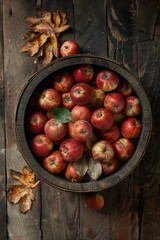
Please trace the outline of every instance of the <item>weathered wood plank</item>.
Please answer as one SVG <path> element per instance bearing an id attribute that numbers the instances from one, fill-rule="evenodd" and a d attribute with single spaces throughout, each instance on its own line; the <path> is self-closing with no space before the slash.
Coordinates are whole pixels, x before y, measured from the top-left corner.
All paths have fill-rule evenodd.
<path id="1" fill-rule="evenodd" d="M 149 239 L 154 239 L 152 240 L 160 239 L 159 223 L 160 215 L 160 180 L 159 176 L 160 172 L 160 163 L 159 159 L 160 151 L 159 127 L 159 123 L 160 113 L 159 109 L 160 97 L 159 98 L 160 86 L 159 82 L 160 74 L 159 62 L 160 56 L 160 46 L 155 42 L 144 42 L 138 44 L 138 54 L 139 58 L 138 67 L 138 72 L 142 82 L 150 99 L 152 109 L 153 121 L 153 125 L 151 139 L 150 143 L 145 156 L 143 160 L 140 165 L 140 169 L 141 191 L 140 199 L 141 209 L 141 229 L 140 235 L 142 240 Z"/>
<path id="2" fill-rule="evenodd" d="M 5 156 L 5 140 L 4 115 L 4 88 L 3 69 L 3 3 L 4 2 L 0 1 L 0 137 L 0 163 L 1 161 L 0 168 L 0 214 L 0 235 L 4 240 L 7 239 L 6 230 L 7 221 L 6 206 L 6 193 L 5 195 L 6 189 L 6 175 Z"/>
<path id="3" fill-rule="evenodd" d="M 3 1 L 4 6 L 3 9 L 4 48 L 4 74 L 6 99 L 5 100 L 6 129 L 6 155 L 7 177 L 7 183 L 8 187 L 11 183 L 11 180 L 9 174 L 11 168 L 20 172 L 25 164 L 26 164 L 17 148 L 16 142 L 15 129 L 15 122 L 14 124 L 16 107 L 19 95 L 21 90 L 25 85 L 27 80 L 30 76 L 36 69 L 33 63 L 33 59 L 29 57 L 25 54 L 20 54 L 19 49 L 24 43 L 22 37 L 25 33 L 26 26 L 25 17 L 35 13 L 36 7 L 36 1 L 25 1 Z M 35 196 L 36 202 L 34 202 L 32 210 L 26 214 L 21 214 L 18 205 L 14 206 L 8 202 L 7 206 L 8 222 L 8 239 L 34 240 L 41 238 L 40 221 L 39 191 L 37 189 Z"/>

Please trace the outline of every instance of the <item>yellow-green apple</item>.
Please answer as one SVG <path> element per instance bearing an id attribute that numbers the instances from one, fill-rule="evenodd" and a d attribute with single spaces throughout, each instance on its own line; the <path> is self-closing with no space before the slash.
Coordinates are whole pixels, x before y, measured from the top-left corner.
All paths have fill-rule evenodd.
<path id="1" fill-rule="evenodd" d="M 121 94 L 125 97 L 126 97 L 133 94 L 133 89 L 129 82 L 128 82 L 124 79 L 120 79 L 118 87 L 116 88 L 116 92 L 122 93 Z"/>
<path id="2" fill-rule="evenodd" d="M 77 121 L 73 124 L 72 137 L 78 141 L 81 142 L 85 142 L 91 138 L 93 134 L 93 130 L 92 126 L 88 121 L 84 120 L 79 120 Z"/>
<path id="3" fill-rule="evenodd" d="M 117 158 L 117 159 L 121 160 L 125 160 L 125 161 L 127 160 L 133 155 L 134 151 L 135 148 L 133 143 L 132 140 L 125 138 L 119 138 L 118 140 L 113 143 L 113 146 L 115 151 L 115 155 Z"/>
<path id="4" fill-rule="evenodd" d="M 96 211 L 100 211 L 104 206 L 104 197 L 99 193 L 86 193 L 85 198 L 85 207 L 90 208 Z"/>
<path id="5" fill-rule="evenodd" d="M 132 139 L 139 137 L 141 133 L 142 128 L 142 124 L 141 123 L 138 119 L 134 118 L 128 118 L 122 123 L 121 128 L 121 133 L 122 137 Z"/>
<path id="6" fill-rule="evenodd" d="M 107 176 L 114 173 L 118 170 L 119 166 L 119 162 L 116 158 L 112 158 L 111 160 L 105 163 L 101 163 L 102 169 L 102 173 Z"/>
<path id="7" fill-rule="evenodd" d="M 83 120 L 90 121 L 91 117 L 91 113 L 92 114 L 90 109 L 88 107 L 79 105 L 77 105 L 72 109 L 71 114 L 73 123 L 74 122 L 76 122 L 78 120 Z"/>
<path id="8" fill-rule="evenodd" d="M 65 170 L 64 175 L 66 179 L 72 182 L 82 182 L 84 178 L 83 176 L 79 176 L 79 175 L 76 170 L 75 167 L 74 167 L 72 162 L 69 162 L 67 165 L 66 169 Z"/>
<path id="9" fill-rule="evenodd" d="M 61 93 L 68 92 L 69 92 L 74 83 L 74 81 L 72 77 L 68 72 L 64 71 L 58 71 L 57 73 L 52 76 L 52 85 L 54 89 Z"/>
<path id="10" fill-rule="evenodd" d="M 53 118 L 53 119 L 48 120 L 45 125 L 44 128 L 45 135 L 53 141 L 55 141 L 60 140 L 64 138 L 67 132 L 67 125 L 64 123 L 58 121 Z"/>
<path id="11" fill-rule="evenodd" d="M 47 121 L 47 118 L 43 112 L 39 111 L 35 111 L 33 112 L 28 115 L 27 116 L 26 123 L 26 127 L 29 132 L 36 134 L 43 133 L 44 131 L 44 126 Z"/>
<path id="12" fill-rule="evenodd" d="M 76 82 L 82 83 L 86 83 L 90 81 L 93 78 L 94 74 L 94 68 L 89 64 L 82 64 L 78 65 L 75 65 L 77 66 L 73 67 L 72 71 L 72 75 Z"/>
<path id="13" fill-rule="evenodd" d="M 92 98 L 92 89 L 88 84 L 84 83 L 78 83 L 76 84 L 71 88 L 70 93 L 71 98 L 74 103 L 78 105 L 85 105 L 89 103 L 90 103 L 90 102 Z"/>
<path id="14" fill-rule="evenodd" d="M 109 142 L 113 142 L 117 140 L 120 136 L 120 130 L 118 126 L 114 123 L 111 127 L 110 129 L 102 131 L 99 132 L 100 139 L 101 139 L 105 140 Z"/>
<path id="15" fill-rule="evenodd" d="M 47 110 L 52 110 L 53 108 L 57 108 L 60 104 L 60 102 L 61 98 L 59 93 L 54 89 L 50 88 L 48 88 L 44 90 L 43 91 L 40 95 L 39 98 L 39 105 L 40 105 L 42 109 Z"/>
<path id="16" fill-rule="evenodd" d="M 44 168 L 48 171 L 54 174 L 58 174 L 62 172 L 65 168 L 67 164 L 67 162 L 63 160 L 63 159 L 59 151 L 58 150 L 54 150 L 56 151 L 51 152 L 48 156 L 43 159 L 42 163 Z"/>
<path id="17" fill-rule="evenodd" d="M 53 147 L 53 142 L 44 134 L 37 134 L 39 135 L 35 135 L 31 140 L 31 145 L 30 143 L 31 149 L 32 151 L 35 156 L 40 157 L 45 157 L 52 151 Z"/>
<path id="18" fill-rule="evenodd" d="M 108 93 L 105 98 L 104 101 L 104 107 L 110 109 L 113 113 L 117 113 L 122 111 L 124 109 L 125 105 L 125 100 L 123 96 L 120 93 L 114 92 L 110 93 Z"/>
<path id="19" fill-rule="evenodd" d="M 70 56 L 71 55 L 78 54 L 80 52 L 80 48 L 77 42 L 76 42 L 72 40 L 65 40 L 67 41 L 63 42 L 60 48 L 60 53 L 62 57 Z"/>
<path id="20" fill-rule="evenodd" d="M 93 95 L 90 103 L 92 107 L 97 109 L 98 108 L 103 106 L 105 96 L 105 92 L 101 89 L 97 88 L 99 87 L 94 86 L 93 88 L 92 86 L 93 91 Z"/>
<path id="21" fill-rule="evenodd" d="M 67 93 L 62 93 L 61 96 L 61 106 L 66 108 L 70 110 L 72 110 L 72 109 L 75 105 L 75 104 L 72 100 L 70 94 L 70 92 L 65 92 Z"/>
<path id="22" fill-rule="evenodd" d="M 104 163 L 110 161 L 114 156 L 114 149 L 112 143 L 109 142 L 105 140 L 100 140 L 94 144 L 91 150 L 93 158 L 98 161 L 102 163 Z"/>
<path id="23" fill-rule="evenodd" d="M 141 105 L 139 99 L 135 96 L 127 96 L 125 100 L 126 102 L 124 110 L 125 115 L 129 117 L 134 117 L 140 114 L 141 112 Z"/>
<path id="24" fill-rule="evenodd" d="M 106 70 L 102 70 L 97 74 L 96 78 L 96 81 L 97 87 L 101 89 L 106 92 L 108 92 L 112 91 L 117 88 L 117 87 L 119 83 L 119 78 L 118 74 L 110 70 L 104 69 Z"/>
<path id="25" fill-rule="evenodd" d="M 105 108 L 99 108 L 97 109 L 92 113 L 91 120 L 92 125 L 97 129 L 101 130 L 105 130 L 110 129 L 111 125 L 112 127 L 113 121 L 113 116 L 110 110 Z"/>
<path id="26" fill-rule="evenodd" d="M 65 139 L 64 139 L 60 145 L 59 150 L 64 160 L 69 162 L 73 162 L 78 160 L 82 157 L 83 153 L 83 147 L 82 143 L 81 143 L 76 140 L 72 138 L 67 138 Z"/>

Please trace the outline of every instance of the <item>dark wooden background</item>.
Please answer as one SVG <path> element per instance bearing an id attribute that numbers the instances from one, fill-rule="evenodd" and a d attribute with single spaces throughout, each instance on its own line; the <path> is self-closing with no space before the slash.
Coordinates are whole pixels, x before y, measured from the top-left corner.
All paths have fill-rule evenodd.
<path id="1" fill-rule="evenodd" d="M 93 239 L 98 240 L 160 240 L 160 126 L 159 122 L 160 116 L 160 0 L 154 0 L 60 0 L 0 0 L 0 240 L 10 239 L 15 240 L 89 240 Z M 6 189 L 12 182 L 9 175 L 10 169 L 21 171 L 26 164 L 16 145 L 15 127 L 14 118 L 19 95 L 28 78 L 37 70 L 37 66 L 32 63 L 34 59 L 18 52 L 23 43 L 22 37 L 25 33 L 26 24 L 25 17 L 36 15 L 36 6 L 41 6 L 51 11 L 59 9 L 67 11 L 70 20 L 71 30 L 63 34 L 62 40 L 69 39 L 75 39 L 80 45 L 82 52 L 105 56 L 116 60 L 125 66 L 133 73 L 139 76 L 141 82 L 150 100 L 153 113 L 153 128 L 150 143 L 144 157 L 139 165 L 130 176 L 114 187 L 101 192 L 105 199 L 105 208 L 99 212 L 84 208 L 84 194 L 61 191 L 44 183 L 36 191 L 36 198 L 31 211 L 26 214 L 20 213 L 18 205 L 13 205 L 6 201 Z"/>

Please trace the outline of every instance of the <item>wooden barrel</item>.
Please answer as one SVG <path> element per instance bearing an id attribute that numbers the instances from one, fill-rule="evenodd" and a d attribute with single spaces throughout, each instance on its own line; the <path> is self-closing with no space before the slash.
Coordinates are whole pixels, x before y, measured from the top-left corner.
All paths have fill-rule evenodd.
<path id="1" fill-rule="evenodd" d="M 88 192 L 99 191 L 113 186 L 117 184 L 130 174 L 135 168 L 142 158 L 144 154 L 148 144 L 150 136 L 152 123 L 152 117 L 150 104 L 145 92 L 138 79 L 132 74 L 123 66 L 114 61 L 109 59 L 96 56 L 80 54 L 64 58 L 60 58 L 43 68 L 34 74 L 29 80 L 22 92 L 20 96 L 17 108 L 16 117 L 16 130 L 17 142 L 20 150 L 24 158 L 33 171 L 37 173 L 41 179 L 54 186 L 58 188 L 66 191 L 79 192 Z M 33 92 L 37 90 L 37 86 L 47 84 L 44 81 L 48 76 L 57 71 L 63 69 L 69 68 L 75 65 L 82 63 L 109 69 L 114 71 L 127 80 L 131 85 L 133 89 L 140 101 L 142 108 L 142 131 L 137 143 L 135 151 L 131 158 L 116 172 L 109 176 L 104 177 L 96 181 L 83 182 L 79 183 L 74 183 L 67 180 L 63 177 L 56 175 L 54 175 L 45 170 L 34 157 L 28 145 L 26 138 L 25 128 L 24 126 L 26 109 Z"/>

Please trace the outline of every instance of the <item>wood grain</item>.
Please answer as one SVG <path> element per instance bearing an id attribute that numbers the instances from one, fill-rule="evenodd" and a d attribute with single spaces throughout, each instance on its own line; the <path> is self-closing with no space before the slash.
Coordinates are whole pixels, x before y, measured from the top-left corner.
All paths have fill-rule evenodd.
<path id="1" fill-rule="evenodd" d="M 7 239 L 6 233 L 7 235 L 6 227 L 7 223 L 6 204 L 6 176 L 5 159 L 6 161 L 5 154 L 5 126 L 4 121 L 5 123 L 4 114 L 4 88 L 3 69 L 3 13 L 2 9 L 3 9 L 2 1 L 0 1 L 0 136 L 1 134 L 0 141 L 0 187 L 0 213 L 1 211 L 0 218 L 0 235 L 4 240 Z"/>
<path id="2" fill-rule="evenodd" d="M 21 171 L 26 164 L 17 148 L 16 142 L 15 131 L 14 127 L 15 113 L 19 94 L 21 90 L 25 85 L 27 80 L 30 76 L 36 69 L 33 63 L 33 59 L 31 59 L 24 54 L 19 54 L 19 49 L 24 43 L 22 37 L 25 33 L 26 26 L 25 17 L 31 14 L 35 14 L 36 5 L 36 1 L 3 1 L 4 17 L 3 21 L 4 35 L 5 40 L 4 43 L 4 68 L 5 90 L 6 97 L 5 101 L 6 125 L 6 142 L 7 146 L 6 150 L 7 166 L 7 187 L 12 183 L 9 173 L 11 168 L 17 171 Z M 8 233 L 8 239 L 23 240 L 31 240 L 40 239 L 41 235 L 40 226 L 40 215 L 39 196 L 38 189 L 35 193 L 36 203 L 34 202 L 32 210 L 25 215 L 20 212 L 18 204 L 14 206 L 8 202 L 7 207 L 8 223 L 7 227 Z"/>

